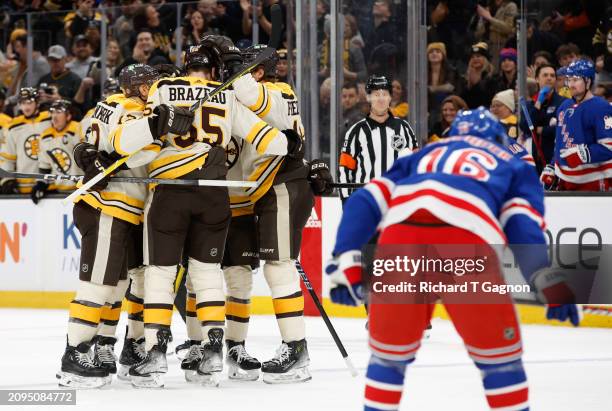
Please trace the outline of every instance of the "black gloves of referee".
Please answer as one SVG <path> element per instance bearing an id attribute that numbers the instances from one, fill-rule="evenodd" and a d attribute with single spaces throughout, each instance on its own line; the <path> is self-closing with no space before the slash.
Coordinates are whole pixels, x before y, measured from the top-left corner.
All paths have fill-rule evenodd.
<path id="1" fill-rule="evenodd" d="M 191 127 L 194 117 L 194 113 L 187 108 L 170 105 L 162 104 L 153 109 L 153 115 L 148 118 L 150 131 L 154 139 L 158 139 L 164 135 L 170 133 L 182 136 L 188 133 Z"/>
<path id="2" fill-rule="evenodd" d="M 332 187 L 333 180 L 328 166 L 323 160 L 316 159 L 309 162 L 309 171 L 307 179 L 310 183 L 313 194 L 319 196 L 332 194 L 333 190 L 333 185 Z"/>

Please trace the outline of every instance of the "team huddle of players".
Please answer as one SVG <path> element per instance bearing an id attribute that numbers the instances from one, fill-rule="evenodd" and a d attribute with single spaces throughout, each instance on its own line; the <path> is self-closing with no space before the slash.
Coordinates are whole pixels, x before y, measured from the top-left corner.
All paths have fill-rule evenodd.
<path id="1" fill-rule="evenodd" d="M 113 373 L 139 387 L 163 387 L 163 374 L 167 372 L 166 352 L 169 340 L 178 264 L 188 261 L 186 315 L 189 348 L 181 364 L 188 381 L 216 385 L 223 366 L 223 346 L 225 340 L 230 379 L 257 380 L 261 371 L 265 383 L 304 381 L 310 379 L 303 313 L 304 303 L 295 262 L 300 249 L 301 233 L 312 209 L 314 195 L 328 192 L 329 171 L 316 160 L 316 168 L 304 160 L 304 132 L 294 91 L 288 84 L 275 82 L 277 55 L 271 56 L 192 112 L 188 109 L 235 73 L 257 59 L 266 47 L 257 45 L 240 52 L 226 36 L 208 35 L 185 53 L 184 73 L 172 66 L 152 67 L 141 64 L 128 66 L 119 74 L 119 93 L 110 93 L 78 124 L 71 121 L 66 101 L 51 105 L 52 128 L 38 111 L 35 91 L 23 88 L 19 105 L 25 115 L 21 121 L 22 134 L 41 134 L 41 139 L 29 142 L 33 155 L 24 160 L 11 150 L 2 150 L 3 169 L 30 173 L 85 174 L 85 183 L 122 158 L 128 159 L 112 176 L 123 177 L 195 180 L 218 180 L 219 184 L 187 185 L 128 183 L 106 176 L 74 202 L 74 221 L 82 236 L 79 283 L 76 295 L 70 306 L 66 347 L 57 376 L 61 386 L 93 388 L 109 384 Z M 252 273 L 261 260 L 265 261 L 262 271 L 270 288 L 282 341 L 273 359 L 261 363 L 246 352 L 245 344 L 250 316 Z M 9 180 L 5 191 L 31 192 L 36 202 L 51 188 L 44 182 Z M 118 368 L 114 348 L 123 296 L 127 298 L 128 324 Z M 242 187 L 223 183 L 226 179 L 251 182 Z M 30 161 L 29 169 L 15 163 Z M 75 186 L 57 188 L 71 191 Z"/>

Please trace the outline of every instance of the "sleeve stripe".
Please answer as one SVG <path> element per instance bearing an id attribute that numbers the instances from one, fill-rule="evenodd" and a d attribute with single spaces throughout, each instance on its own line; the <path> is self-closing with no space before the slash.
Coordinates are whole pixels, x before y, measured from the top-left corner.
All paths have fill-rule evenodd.
<path id="1" fill-rule="evenodd" d="M 122 134 L 123 128 L 122 126 L 119 126 L 111 133 L 110 138 L 111 143 L 115 151 L 119 154 L 123 156 L 126 156 L 130 154 L 120 149 L 120 142 Z"/>
<path id="2" fill-rule="evenodd" d="M 506 202 L 502 207 L 499 220 L 502 226 L 505 226 L 512 216 L 519 214 L 525 215 L 537 223 L 543 231 L 547 227 L 543 217 L 536 209 L 531 206 L 529 202 L 521 198 L 513 198 Z"/>
<path id="3" fill-rule="evenodd" d="M 1 154 L 0 152 L 0 157 L 5 158 L 7 160 L 16 160 L 17 158 L 17 156 L 15 155 L 9 154 L 11 153 L 2 152 Z"/>
<path id="4" fill-rule="evenodd" d="M 263 137 L 259 140 L 261 141 L 256 145 L 256 149 L 258 153 L 262 154 L 266 152 L 269 145 L 276 138 L 280 132 L 278 129 L 267 127 L 267 130 Z"/>
<path id="5" fill-rule="evenodd" d="M 389 180 L 385 178 L 381 178 L 373 180 L 364 187 L 372 196 L 376 202 L 380 210 L 381 214 L 385 214 L 388 208 L 391 198 L 391 192 L 393 188 L 393 183 Z"/>
<path id="6" fill-rule="evenodd" d="M 269 99 L 268 93 L 266 89 L 263 84 L 259 83 L 259 94 L 256 103 L 247 107 L 257 115 L 262 111 L 270 104 Z"/>
<path id="7" fill-rule="evenodd" d="M 262 121 L 260 121 L 254 125 L 247 135 L 246 134 L 245 140 L 249 143 L 253 144 L 254 141 L 256 137 L 261 130 L 266 127 L 266 123 Z"/>

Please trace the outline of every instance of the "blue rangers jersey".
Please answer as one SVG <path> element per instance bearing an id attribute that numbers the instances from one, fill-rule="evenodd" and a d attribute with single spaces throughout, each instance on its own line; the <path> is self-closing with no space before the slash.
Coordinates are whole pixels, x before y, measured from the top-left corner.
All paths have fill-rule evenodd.
<path id="1" fill-rule="evenodd" d="M 389 171 L 353 194 L 345 205 L 333 253 L 337 255 L 350 250 L 360 250 L 379 229 L 404 221 L 419 209 L 425 209 L 446 223 L 473 232 L 489 244 L 545 244 L 544 193 L 534 167 L 504 147 L 484 139 L 470 136 L 448 138 L 427 146 L 413 154 L 397 160 Z"/>
<path id="2" fill-rule="evenodd" d="M 581 184 L 612 177 L 612 106 L 607 101 L 600 97 L 595 97 L 578 104 L 573 100 L 566 100 L 558 109 L 557 115 L 558 121 L 556 132 L 554 158 L 555 174 L 563 180 L 573 183 Z M 589 162 L 574 168 L 569 167 L 565 159 L 561 157 L 560 151 L 581 144 L 587 145 L 590 156 Z"/>

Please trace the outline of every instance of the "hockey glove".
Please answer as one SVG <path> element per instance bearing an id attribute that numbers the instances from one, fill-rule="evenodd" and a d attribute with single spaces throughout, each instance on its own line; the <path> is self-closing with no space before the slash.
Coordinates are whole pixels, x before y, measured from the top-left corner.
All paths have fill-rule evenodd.
<path id="1" fill-rule="evenodd" d="M 301 159 L 304 157 L 304 146 L 303 141 L 301 137 L 295 130 L 291 129 L 287 129 L 282 131 L 285 135 L 287 139 L 287 156 L 292 158 Z"/>
<path id="2" fill-rule="evenodd" d="M 46 195 L 48 187 L 48 184 L 42 181 L 38 181 L 33 188 L 31 193 L 30 196 L 32 201 L 36 204 Z"/>
<path id="3" fill-rule="evenodd" d="M 17 181 L 15 180 L 6 180 L 2 185 L 0 188 L 1 193 L 4 194 L 15 194 L 19 193 L 17 186 Z"/>
<path id="4" fill-rule="evenodd" d="M 121 157 L 116 153 L 114 152 L 110 154 L 103 151 L 97 153 L 96 159 L 85 169 L 85 175 L 83 183 L 87 182 L 116 162 Z M 105 189 L 110 181 L 111 175 L 109 174 L 94 185 L 91 189 L 98 191 Z M 119 169 L 127 169 L 127 167 L 124 163 Z"/>
<path id="5" fill-rule="evenodd" d="M 98 152 L 97 148 L 92 144 L 85 142 L 80 142 L 74 147 L 73 154 L 75 161 L 77 165 L 81 170 L 85 170 L 92 163 L 96 160 Z"/>
<path id="6" fill-rule="evenodd" d="M 551 190 L 555 188 L 557 182 L 557 178 L 555 174 L 555 170 L 553 166 L 549 164 L 547 164 L 541 173 L 540 180 L 544 186 L 545 190 Z"/>
<path id="7" fill-rule="evenodd" d="M 361 252 L 357 250 L 343 252 L 336 258 L 329 261 L 325 267 L 326 274 L 330 276 L 331 284 L 336 286 L 330 290 L 330 298 L 335 303 L 344 305 L 355 306 L 363 304 L 363 289 L 361 267 Z"/>
<path id="8" fill-rule="evenodd" d="M 532 278 L 532 282 L 536 291 L 538 299 L 543 302 L 547 303 L 547 319 L 556 319 L 563 322 L 569 320 L 574 326 L 578 326 L 580 321 L 578 309 L 575 303 L 575 296 L 573 292 L 567 284 L 567 276 L 562 268 L 544 268 L 535 272 Z"/>
<path id="9" fill-rule="evenodd" d="M 194 113 L 187 108 L 170 105 L 162 104 L 153 109 L 153 116 L 148 117 L 150 131 L 154 139 L 158 139 L 162 136 L 171 133 L 177 135 L 184 135 L 188 133 L 191 127 L 194 117 Z"/>
<path id="10" fill-rule="evenodd" d="M 576 145 L 570 148 L 561 150 L 560 153 L 561 157 L 565 159 L 569 167 L 574 168 L 587 163 L 590 163 L 590 152 L 587 145 L 581 144 L 580 145 Z"/>
<path id="11" fill-rule="evenodd" d="M 328 165 L 322 160 L 317 159 L 311 161 L 309 164 L 309 172 L 308 177 L 313 193 L 318 196 L 323 195 L 329 195 L 333 193 L 333 188 L 331 185 L 333 181 Z"/>

